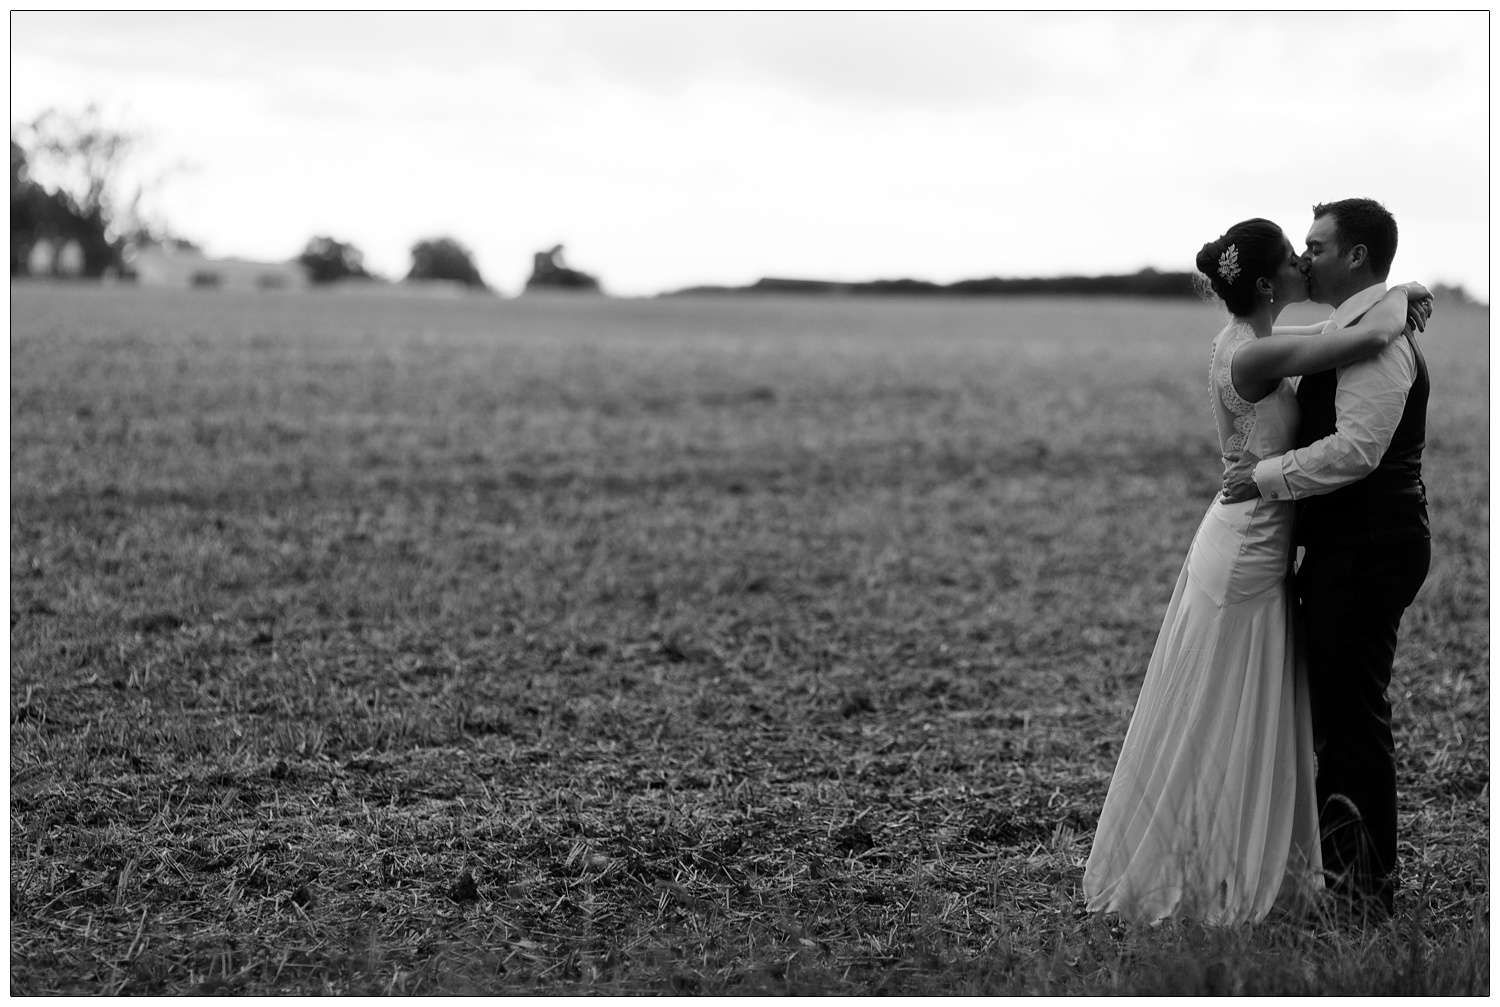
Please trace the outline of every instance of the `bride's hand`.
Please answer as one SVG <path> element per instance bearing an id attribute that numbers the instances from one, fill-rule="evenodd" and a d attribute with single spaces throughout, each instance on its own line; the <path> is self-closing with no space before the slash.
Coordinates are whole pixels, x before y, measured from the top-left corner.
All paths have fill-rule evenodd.
<path id="1" fill-rule="evenodd" d="M 1410 302 L 1408 307 L 1407 322 L 1407 330 L 1414 332 L 1425 331 L 1425 325 L 1432 312 L 1432 302 L 1430 298 L 1423 300 Z"/>
<path id="2" fill-rule="evenodd" d="M 1406 294 L 1408 299 L 1407 330 L 1414 333 L 1424 331 L 1427 322 L 1433 312 L 1433 300 L 1431 294 L 1423 284 L 1413 281 L 1398 284 L 1396 289 L 1402 289 Z"/>

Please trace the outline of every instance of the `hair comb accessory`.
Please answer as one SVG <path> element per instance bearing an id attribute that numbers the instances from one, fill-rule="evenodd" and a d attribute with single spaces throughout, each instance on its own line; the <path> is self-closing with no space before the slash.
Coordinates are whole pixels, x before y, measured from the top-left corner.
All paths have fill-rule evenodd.
<path id="1" fill-rule="evenodd" d="M 1241 271 L 1238 262 L 1237 246 L 1231 243 L 1218 260 L 1218 274 L 1228 282 L 1232 284 Z"/>

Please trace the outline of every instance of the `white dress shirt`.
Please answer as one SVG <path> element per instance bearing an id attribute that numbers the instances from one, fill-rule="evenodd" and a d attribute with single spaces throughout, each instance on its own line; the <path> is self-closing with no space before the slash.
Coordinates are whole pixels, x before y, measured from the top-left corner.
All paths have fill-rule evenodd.
<path id="1" fill-rule="evenodd" d="M 1263 499 L 1285 501 L 1330 493 L 1363 478 L 1376 468 L 1388 448 L 1405 409 L 1405 404 L 1416 374 L 1415 354 L 1408 338 L 1399 336 L 1378 354 L 1337 369 L 1336 432 L 1305 447 L 1258 462 L 1253 476 Z M 1381 281 L 1349 297 L 1335 310 L 1323 330 L 1343 328 L 1357 320 L 1385 296 L 1387 285 Z"/>

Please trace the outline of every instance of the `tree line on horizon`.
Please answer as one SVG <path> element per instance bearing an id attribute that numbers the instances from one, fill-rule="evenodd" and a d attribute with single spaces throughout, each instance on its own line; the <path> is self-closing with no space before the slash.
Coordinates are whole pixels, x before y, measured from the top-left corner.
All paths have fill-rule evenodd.
<path id="1" fill-rule="evenodd" d="M 72 114 L 52 109 L 12 129 L 10 145 L 11 218 L 10 276 L 56 275 L 98 279 L 108 277 L 132 279 L 130 250 L 153 247 L 190 252 L 200 251 L 196 243 L 175 233 L 166 222 L 152 218 L 142 210 L 146 186 L 124 187 L 123 171 L 144 141 L 139 133 L 109 125 L 95 104 Z M 452 237 L 440 236 L 420 240 L 411 247 L 412 264 L 405 280 L 451 280 L 475 289 L 488 289 L 468 248 Z M 294 259 L 303 265 L 312 284 L 378 279 L 365 267 L 363 253 L 352 244 L 324 235 L 314 235 Z M 35 179 L 36 169 L 57 182 L 50 188 Z M 41 245 L 47 254 L 35 255 Z"/>
<path id="2" fill-rule="evenodd" d="M 198 252 L 197 243 L 174 234 L 169 225 L 143 212 L 144 186 L 125 191 L 122 172 L 143 141 L 141 134 L 109 125 L 95 104 L 76 114 L 49 109 L 31 121 L 13 127 L 11 139 L 11 277 L 41 274 L 132 279 L 129 250 L 154 247 Z M 846 282 L 767 277 L 747 286 L 696 286 L 664 292 L 663 296 L 742 294 L 879 295 L 1098 295 L 1161 298 L 1201 297 L 1195 273 L 1149 269 L 1123 275 L 969 279 L 947 284 L 911 279 Z M 450 236 L 439 236 L 416 241 L 405 281 L 447 280 L 481 291 L 490 290 L 467 247 Z M 326 235 L 314 235 L 295 258 L 313 285 L 382 280 L 366 268 L 363 253 L 354 244 Z M 599 292 L 598 278 L 562 265 L 561 246 L 537 254 L 526 290 L 548 289 Z M 1462 286 L 1436 285 L 1431 289 L 1439 298 L 1476 303 Z M 35 166 L 58 182 L 50 189 L 34 179 Z M 33 255 L 44 242 L 48 255 Z"/>
<path id="3" fill-rule="evenodd" d="M 766 277 L 748 286 L 699 286 L 673 291 L 673 295 L 718 294 L 904 295 L 1104 295 L 1161 298 L 1198 297 L 1194 274 L 1186 272 L 1162 272 L 1148 267 L 1133 274 L 1122 275 L 1009 278 L 994 277 L 964 280 L 946 284 L 914 279 L 903 279 L 848 282 Z"/>

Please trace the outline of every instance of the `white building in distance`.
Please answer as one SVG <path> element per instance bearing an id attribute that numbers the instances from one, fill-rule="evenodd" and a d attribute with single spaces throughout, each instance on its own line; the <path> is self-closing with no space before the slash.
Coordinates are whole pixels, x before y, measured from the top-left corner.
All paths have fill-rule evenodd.
<path id="1" fill-rule="evenodd" d="M 305 268 L 296 261 L 269 263 L 233 258 L 210 258 L 195 250 L 153 245 L 126 252 L 126 263 L 141 286 L 241 290 L 301 289 L 310 285 Z"/>

